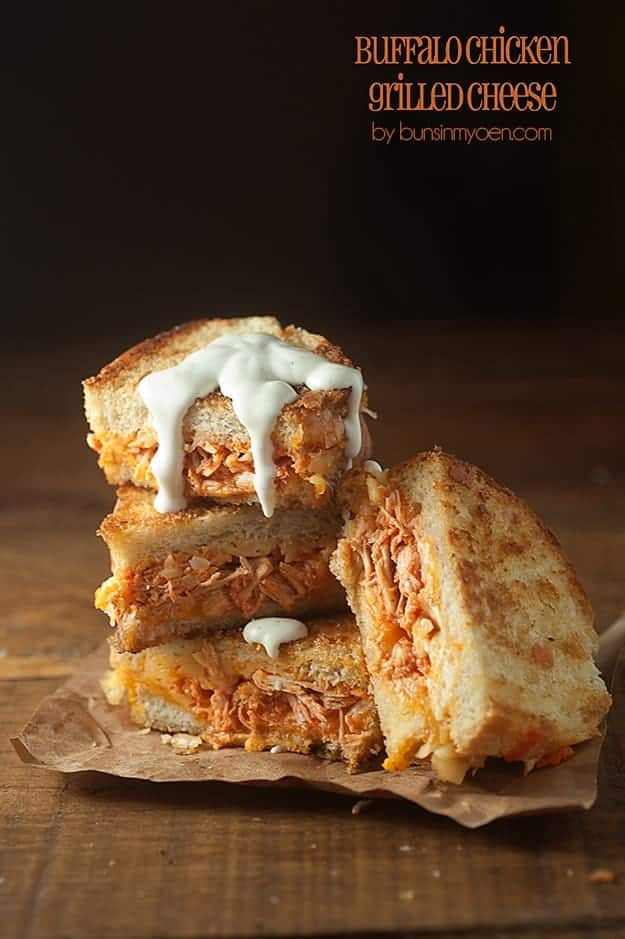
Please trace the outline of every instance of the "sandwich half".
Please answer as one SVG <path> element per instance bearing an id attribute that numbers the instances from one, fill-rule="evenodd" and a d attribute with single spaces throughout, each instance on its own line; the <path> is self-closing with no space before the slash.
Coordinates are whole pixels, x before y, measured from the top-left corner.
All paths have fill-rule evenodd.
<path id="1" fill-rule="evenodd" d="M 427 452 L 379 475 L 357 470 L 345 477 L 339 493 L 346 517 L 344 532 L 330 566 L 343 584 L 360 629 L 387 752 L 386 769 L 402 770 L 415 759 L 429 758 L 439 778 L 457 783 L 491 757 L 524 762 L 527 768 L 561 761 L 572 754 L 571 746 L 595 735 L 611 701 L 593 660 L 597 639 L 590 604 L 559 544 L 525 503 L 478 469 L 440 451 Z"/>
<path id="2" fill-rule="evenodd" d="M 109 483 L 117 485 L 129 482 L 153 490 L 158 487 L 150 465 L 158 447 L 158 439 L 138 389 L 141 378 L 172 367 L 218 338 L 249 333 L 264 333 L 339 365 L 352 366 L 341 350 L 322 337 L 290 325 L 284 329 L 274 317 L 250 317 L 246 318 L 201 320 L 190 322 L 141 343 L 127 351 L 83 383 L 86 414 L 91 430 L 86 441 L 99 454 L 99 463 Z M 312 391 L 302 386 L 296 399 L 279 412 L 271 437 L 275 470 L 275 505 L 285 507 L 296 505 L 317 506 L 329 500 L 334 485 L 347 466 L 345 420 L 349 412 L 350 388 Z M 254 485 L 254 467 L 249 434 L 235 414 L 231 399 L 218 391 L 196 399 L 184 416 L 182 427 L 184 494 L 188 502 L 199 498 L 236 503 L 254 503 L 258 501 Z M 362 419 L 362 458 L 366 458 L 370 440 Z"/>
<path id="3" fill-rule="evenodd" d="M 274 748 L 295 753 L 312 753 L 334 760 L 343 760 L 353 770 L 381 751 L 383 743 L 356 624 L 350 614 L 332 617 L 307 621 L 308 636 L 282 645 L 276 658 L 270 658 L 261 646 L 245 642 L 240 630 L 221 631 L 208 638 L 180 640 L 133 654 L 117 652 L 112 646 L 109 672 L 102 683 L 110 704 L 117 705 L 127 701 L 132 722 L 170 734 L 194 735 L 215 749 L 242 746 L 250 752 Z M 184 737 L 179 743 L 184 747 L 188 742 Z"/>
<path id="4" fill-rule="evenodd" d="M 153 509 L 153 493 L 128 485 L 120 488 L 114 512 L 105 518 L 98 530 L 110 549 L 112 574 L 96 592 L 96 607 L 106 612 L 117 631 L 115 641 L 119 649 L 135 653 L 149 646 L 203 633 L 209 630 L 243 625 L 251 618 L 280 614 L 298 617 L 343 610 L 346 606 L 344 590 L 329 569 L 329 558 L 335 546 L 341 522 L 333 504 L 317 510 L 279 509 L 267 519 L 257 505 L 195 505 L 180 512 L 163 514 Z"/>

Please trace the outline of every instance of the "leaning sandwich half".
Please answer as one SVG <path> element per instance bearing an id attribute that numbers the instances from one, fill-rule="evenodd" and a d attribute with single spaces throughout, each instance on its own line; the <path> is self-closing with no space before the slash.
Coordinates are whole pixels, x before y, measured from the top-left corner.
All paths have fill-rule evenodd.
<path id="1" fill-rule="evenodd" d="M 115 643 L 120 650 L 135 652 L 156 644 L 203 634 L 214 629 L 242 626 L 251 618 L 275 615 L 308 616 L 346 609 L 345 592 L 327 566 L 341 527 L 337 509 L 331 505 L 317 510 L 279 509 L 267 519 L 258 506 L 195 505 L 178 513 L 158 513 L 153 506 L 153 493 L 129 485 L 120 488 L 114 512 L 103 520 L 99 532 L 110 549 L 113 573 L 96 592 L 96 607 L 107 613 L 116 631 Z"/>
<path id="2" fill-rule="evenodd" d="M 344 534 L 330 565 L 344 586 L 359 626 L 388 755 L 384 768 L 401 771 L 414 760 L 429 757 L 439 778 L 460 783 L 468 770 L 481 767 L 489 756 L 524 762 L 527 768 L 561 761 L 572 754 L 571 746 L 595 735 L 611 700 L 592 658 L 597 644 L 589 602 L 558 543 L 525 503 L 478 469 L 440 451 L 428 452 L 381 474 L 357 470 L 347 476 L 339 489 L 346 519 Z"/>
<path id="3" fill-rule="evenodd" d="M 246 642 L 240 630 L 219 632 L 209 638 L 181 640 L 133 654 L 111 651 L 111 669 L 102 683 L 110 704 L 119 705 L 127 699 L 133 723 L 171 734 L 191 735 L 215 748 L 243 746 L 250 752 L 272 748 L 299 753 L 313 753 L 330 759 L 345 761 L 353 770 L 379 752 L 383 745 L 375 706 L 369 690 L 369 682 L 358 630 L 349 613 L 333 617 L 306 621 L 307 636 L 281 645 L 277 657 L 271 658 L 262 646 Z M 183 737 L 179 745 L 186 746 L 189 740 Z"/>

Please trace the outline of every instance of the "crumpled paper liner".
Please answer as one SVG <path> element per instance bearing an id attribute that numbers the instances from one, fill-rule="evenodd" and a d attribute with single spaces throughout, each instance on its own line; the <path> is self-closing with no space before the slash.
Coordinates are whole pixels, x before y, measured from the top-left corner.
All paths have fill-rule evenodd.
<path id="1" fill-rule="evenodd" d="M 12 742 L 23 762 L 68 773 L 94 770 L 118 776 L 156 781 L 219 781 L 261 786 L 301 786 L 347 794 L 360 798 L 403 798 L 437 814 L 447 815 L 466 827 L 475 828 L 505 816 L 592 807 L 596 797 L 598 763 L 603 737 L 594 739 L 577 747 L 573 758 L 558 767 L 545 768 L 523 776 L 520 764 L 507 765 L 495 760 L 460 786 L 437 783 L 427 765 L 417 766 L 401 773 L 387 773 L 378 768 L 350 775 L 343 764 L 327 762 L 314 757 L 294 754 L 246 753 L 236 749 L 214 751 L 204 747 L 188 755 L 179 755 L 162 743 L 158 732 L 143 733 L 130 723 L 125 706 L 110 707 L 98 683 L 108 664 L 108 647 L 106 643 L 83 661 L 82 669 L 51 695 L 43 700 L 27 725 Z M 609 629 L 602 644 L 602 669 L 608 676 L 625 633 L 625 615 Z M 625 657 L 621 657 L 618 668 L 625 670 Z"/>

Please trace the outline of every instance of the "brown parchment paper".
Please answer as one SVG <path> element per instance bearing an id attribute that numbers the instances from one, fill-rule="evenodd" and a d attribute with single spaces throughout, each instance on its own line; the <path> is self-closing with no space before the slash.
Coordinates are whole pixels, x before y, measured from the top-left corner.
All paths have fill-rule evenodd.
<path id="1" fill-rule="evenodd" d="M 106 644 L 86 658 L 77 673 L 41 703 L 29 722 L 12 743 L 23 762 L 68 773 L 88 770 L 153 781 L 217 781 L 262 786 L 302 786 L 347 794 L 357 798 L 404 798 L 434 813 L 448 816 L 466 827 L 475 828 L 505 816 L 591 807 L 596 797 L 598 761 L 603 738 L 596 738 L 577 747 L 574 757 L 559 767 L 545 768 L 523 776 L 520 765 L 508 765 L 494 761 L 460 786 L 437 783 L 427 765 L 417 766 L 401 773 L 387 773 L 378 768 L 350 775 L 342 764 L 326 762 L 315 757 L 292 754 L 248 753 L 239 749 L 213 750 L 202 748 L 190 755 L 179 755 L 162 743 L 158 732 L 143 733 L 128 720 L 124 706 L 109 707 L 98 683 L 108 664 L 108 648 Z M 625 614 L 606 633 L 600 648 L 600 660 L 605 676 L 610 674 L 625 635 Z M 621 656 L 617 667 L 625 672 L 625 656 Z"/>

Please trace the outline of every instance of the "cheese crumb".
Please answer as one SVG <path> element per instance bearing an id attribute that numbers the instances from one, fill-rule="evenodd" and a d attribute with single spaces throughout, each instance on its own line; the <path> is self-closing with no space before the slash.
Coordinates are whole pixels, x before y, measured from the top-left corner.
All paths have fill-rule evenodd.
<path id="1" fill-rule="evenodd" d="M 175 752 L 179 755 L 185 755 L 193 753 L 200 747 L 203 741 L 201 737 L 184 733 L 177 733 L 173 734 L 163 733 L 160 738 L 162 743 L 166 745 L 171 745 Z"/>
<path id="2" fill-rule="evenodd" d="M 120 705 L 125 695 L 125 688 L 120 678 L 114 670 L 109 670 L 99 682 L 109 705 L 114 706 Z"/>

